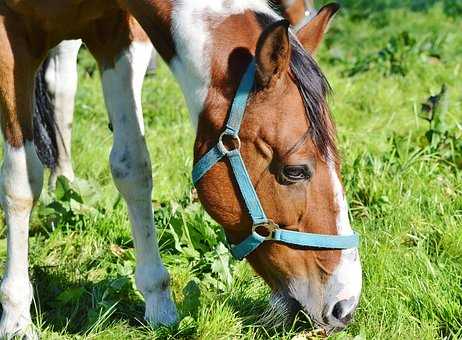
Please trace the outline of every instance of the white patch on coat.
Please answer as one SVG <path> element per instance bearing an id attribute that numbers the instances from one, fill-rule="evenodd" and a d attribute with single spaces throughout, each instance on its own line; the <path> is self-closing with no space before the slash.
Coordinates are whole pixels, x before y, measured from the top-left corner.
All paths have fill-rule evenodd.
<path id="1" fill-rule="evenodd" d="M 72 182 L 75 177 L 72 165 L 71 154 L 71 142 L 75 97 L 77 89 L 78 78 L 77 67 L 77 57 L 82 41 L 80 40 L 68 40 L 64 41 L 59 44 L 49 52 L 48 64 L 45 73 L 45 79 L 55 115 L 57 143 L 58 155 L 57 166 L 52 172 L 49 182 L 50 189 L 54 188 L 58 176 L 64 176 Z"/>
<path id="2" fill-rule="evenodd" d="M 262 0 L 199 0 L 193 1 L 179 0 L 174 2 L 172 17 L 172 31 L 177 55 L 170 61 L 170 68 L 181 86 L 190 114 L 191 121 L 194 128 L 197 129 L 199 116 L 202 111 L 207 96 L 211 81 L 211 46 L 213 42 L 211 36 L 213 25 L 217 25 L 229 16 L 245 12 L 247 10 L 275 15 L 266 2 Z"/>
<path id="3" fill-rule="evenodd" d="M 177 318 L 176 308 L 171 296 L 168 273 L 162 263 L 157 244 L 151 200 L 152 184 L 152 173 L 150 159 L 144 136 L 144 125 L 142 112 L 141 99 L 142 86 L 145 74 L 153 52 L 153 46 L 147 42 L 132 42 L 130 46 L 120 54 L 113 68 L 104 68 L 102 76 L 104 95 L 109 114 L 113 127 L 114 139 L 110 157 L 111 169 L 116 186 L 127 203 L 136 253 L 136 285 L 145 298 L 146 308 L 145 319 L 153 325 L 169 325 L 175 322 Z"/>
<path id="4" fill-rule="evenodd" d="M 35 148 L 32 142 L 27 142 L 20 148 L 13 147 L 5 141 L 4 148 L 4 157 L 1 171 L 0 184 L 0 199 L 5 215 L 5 220 L 8 228 L 7 239 L 7 256 L 5 273 L 0 288 L 0 297 L 3 309 L 2 317 L 0 323 L 0 338 L 25 335 L 33 339 L 36 335 L 33 328 L 30 312 L 30 306 L 33 296 L 33 292 L 28 273 L 28 239 L 30 215 L 35 201 L 39 198 L 43 181 L 43 167 L 36 153 Z"/>

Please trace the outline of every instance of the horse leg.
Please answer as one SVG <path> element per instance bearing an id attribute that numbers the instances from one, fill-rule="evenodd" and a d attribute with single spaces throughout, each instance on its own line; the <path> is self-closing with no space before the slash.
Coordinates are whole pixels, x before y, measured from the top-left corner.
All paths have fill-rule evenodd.
<path id="1" fill-rule="evenodd" d="M 78 52 L 82 43 L 81 40 L 67 40 L 62 42 L 50 51 L 47 59 L 44 63 L 41 72 L 44 72 L 45 85 L 48 97 L 51 101 L 50 105 L 55 117 L 55 123 L 54 127 L 58 154 L 58 158 L 56 162 L 56 166 L 52 171 L 49 180 L 49 188 L 53 190 L 56 184 L 57 177 L 63 176 L 72 181 L 75 179 L 71 158 L 71 138 L 74 109 L 75 97 L 77 89 L 78 76 L 77 71 L 77 58 Z"/>
<path id="2" fill-rule="evenodd" d="M 22 30 L 17 28 L 14 20 L 7 20 L 12 23 L 5 30 L 5 19 L 2 15 L 2 9 L 0 5 L 0 75 L 0 106 L 1 126 L 4 139 L 4 155 L 0 178 L 0 201 L 3 208 L 7 227 L 7 256 L 5 273 L 0 288 L 0 297 L 3 311 L 0 323 L 0 338 L 10 338 L 16 336 L 28 339 L 37 338 L 32 322 L 30 311 L 30 307 L 33 297 L 33 291 L 28 272 L 28 242 L 29 222 L 32 209 L 41 192 L 43 179 L 43 167 L 37 155 L 33 141 L 33 125 L 32 121 L 34 80 L 36 70 L 41 61 L 33 57 L 28 48 L 28 41 L 22 38 Z"/>
<path id="3" fill-rule="evenodd" d="M 133 42 L 115 57 L 101 57 L 96 53 L 102 73 L 102 78 L 105 100 L 113 127 L 114 137 L 113 147 L 110 156 L 110 162 L 113 178 L 116 186 L 127 203 L 136 252 L 136 283 L 138 288 L 144 296 L 146 305 L 145 318 L 150 324 L 155 325 L 161 324 L 166 325 L 174 323 L 177 317 L 175 305 L 171 298 L 170 285 L 170 277 L 161 260 L 158 248 L 154 223 L 151 199 L 152 189 L 152 173 L 150 159 L 144 135 L 144 126 L 141 103 L 141 93 L 143 81 L 153 50 L 151 43 L 147 42 Z"/>

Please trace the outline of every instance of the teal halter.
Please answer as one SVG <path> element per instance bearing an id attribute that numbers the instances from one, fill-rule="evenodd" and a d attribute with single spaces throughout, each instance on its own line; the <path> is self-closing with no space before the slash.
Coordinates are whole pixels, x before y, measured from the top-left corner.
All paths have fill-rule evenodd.
<path id="1" fill-rule="evenodd" d="M 357 248 L 359 243 L 358 235 L 330 235 L 291 231 L 280 229 L 278 225 L 266 217 L 256 192 L 250 178 L 240 153 L 241 142 L 238 135 L 250 94 L 254 84 L 256 65 L 253 59 L 242 79 L 234 99 L 225 130 L 220 136 L 217 144 L 210 150 L 195 164 L 192 174 L 194 185 L 216 164 L 226 156 L 229 160 L 230 164 L 253 225 L 251 235 L 237 245 L 231 245 L 230 250 L 235 258 L 242 260 L 255 250 L 266 241 L 274 241 L 297 246 L 330 249 L 342 249 Z M 233 138 L 237 143 L 237 148 L 229 150 L 223 141 L 224 137 Z M 264 236 L 258 233 L 265 229 Z"/>

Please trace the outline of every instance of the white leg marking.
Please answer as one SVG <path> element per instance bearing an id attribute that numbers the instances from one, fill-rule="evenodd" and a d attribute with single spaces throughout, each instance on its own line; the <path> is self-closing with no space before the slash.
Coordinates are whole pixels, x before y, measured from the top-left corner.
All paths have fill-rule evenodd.
<path id="1" fill-rule="evenodd" d="M 7 251 L 7 258 L 5 274 L 0 287 L 0 295 L 3 311 L 0 323 L 0 338 L 8 338 L 17 335 L 32 339 L 37 337 L 33 328 L 30 312 L 30 306 L 33 296 L 33 292 L 28 273 L 28 236 L 30 216 L 34 203 L 39 198 L 43 180 L 43 167 L 36 154 L 35 147 L 32 142 L 27 142 L 22 148 L 13 148 L 6 142 L 4 146 L 4 159 L 1 171 L 0 186 L 0 197 L 8 229 Z"/>
<path id="2" fill-rule="evenodd" d="M 75 177 L 71 160 L 71 137 L 74 109 L 75 97 L 77 89 L 78 76 L 77 69 L 77 58 L 78 52 L 82 43 L 81 40 L 68 40 L 62 42 L 49 52 L 49 62 L 45 73 L 45 77 L 49 94 L 51 98 L 55 113 L 57 144 L 59 156 L 56 169 L 52 173 L 50 177 L 49 185 L 52 190 L 55 186 L 57 177 L 61 175 L 66 177 L 72 182 Z"/>
<path id="3" fill-rule="evenodd" d="M 141 93 L 144 76 L 151 57 L 153 46 L 149 43 L 133 42 L 130 47 L 121 54 L 114 67 L 103 71 L 103 85 L 106 103 L 114 130 L 114 142 L 110 158 L 112 174 L 117 188 L 127 202 L 136 251 L 137 264 L 136 275 L 137 288 L 143 293 L 146 304 L 146 311 L 145 318 L 152 324 L 171 324 L 175 322 L 177 317 L 175 305 L 171 298 L 169 275 L 162 263 L 157 244 L 151 201 L 152 183 L 151 163 L 144 136 L 144 127 L 141 103 Z"/>

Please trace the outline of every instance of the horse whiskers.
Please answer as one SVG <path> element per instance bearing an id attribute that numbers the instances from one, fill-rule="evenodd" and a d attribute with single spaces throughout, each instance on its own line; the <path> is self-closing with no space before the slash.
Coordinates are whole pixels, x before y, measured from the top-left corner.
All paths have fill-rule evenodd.
<path id="1" fill-rule="evenodd" d="M 285 304 L 291 308 L 290 313 L 293 321 L 298 313 L 301 313 L 312 326 L 314 328 L 319 327 L 323 329 L 331 329 L 331 326 L 321 320 L 314 318 L 312 314 L 314 311 L 305 303 L 298 300 L 293 297 L 297 296 L 297 292 L 302 291 L 309 290 L 310 288 L 306 282 L 302 282 L 295 280 L 291 280 L 288 285 L 287 289 L 281 297 L 285 299 Z M 308 296 L 308 291 L 304 293 Z"/>
<path id="2" fill-rule="evenodd" d="M 314 330 L 318 328 L 328 336 L 334 333 L 337 329 L 338 328 L 333 328 L 325 322 L 313 319 L 314 318 L 310 316 L 308 312 L 306 312 L 304 307 L 302 306 L 300 310 L 300 313 L 304 315 L 306 319 L 310 322 Z"/>
<path id="3" fill-rule="evenodd" d="M 257 323 L 263 326 L 279 327 L 287 324 L 291 319 L 289 302 L 287 298 L 284 293 L 278 292 L 274 292 L 271 297 L 269 306 L 264 312 L 261 318 Z"/>
<path id="4" fill-rule="evenodd" d="M 274 328 L 288 326 L 293 322 L 298 312 L 301 312 L 311 324 L 314 330 L 318 328 L 327 334 L 333 333 L 336 329 L 331 329 L 329 325 L 321 321 L 319 322 L 314 320 L 304 309 L 302 305 L 288 294 L 288 292 L 279 291 L 272 294 L 269 307 L 266 309 L 257 323 L 262 326 Z M 326 331 L 327 328 L 330 331 Z"/>

